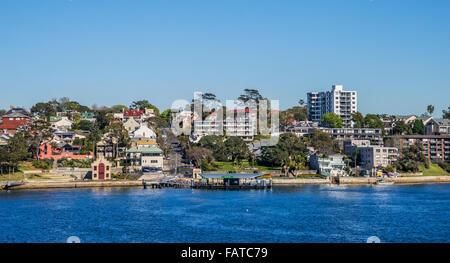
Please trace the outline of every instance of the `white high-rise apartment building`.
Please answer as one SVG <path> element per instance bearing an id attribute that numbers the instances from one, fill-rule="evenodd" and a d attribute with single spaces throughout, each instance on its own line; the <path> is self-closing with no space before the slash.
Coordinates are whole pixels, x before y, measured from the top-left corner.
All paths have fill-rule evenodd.
<path id="1" fill-rule="evenodd" d="M 353 127 L 353 123 L 351 119 L 351 114 L 357 112 L 357 91 L 344 91 L 342 85 L 333 85 L 331 91 L 321 92 L 311 92 L 307 94 L 307 109 L 308 119 L 311 121 L 315 121 L 317 122 L 321 120 L 323 114 L 330 113 L 334 113 L 340 116 L 343 120 L 343 124 L 345 128 Z"/>

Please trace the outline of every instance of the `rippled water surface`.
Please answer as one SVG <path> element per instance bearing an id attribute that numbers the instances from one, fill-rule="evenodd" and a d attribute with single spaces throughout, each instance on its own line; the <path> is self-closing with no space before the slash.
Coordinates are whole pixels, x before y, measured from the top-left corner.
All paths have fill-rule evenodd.
<path id="1" fill-rule="evenodd" d="M 101 188 L 88 189 L 40 190 L 20 190 L 0 193 L 0 242 L 65 242 L 68 237 L 77 236 L 84 242 L 365 242 L 369 236 L 378 236 L 382 242 L 450 242 L 450 184 L 429 185 L 355 186 L 315 185 L 311 186 L 279 187 L 265 191 L 217 191 L 182 189 Z"/>

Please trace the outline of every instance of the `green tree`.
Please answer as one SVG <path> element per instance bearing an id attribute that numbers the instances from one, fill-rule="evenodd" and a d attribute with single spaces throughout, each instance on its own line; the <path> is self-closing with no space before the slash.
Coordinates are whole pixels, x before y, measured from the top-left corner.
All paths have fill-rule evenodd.
<path id="1" fill-rule="evenodd" d="M 367 114 L 365 118 L 364 119 L 363 123 L 364 128 L 376 128 L 383 129 L 384 127 L 384 125 L 380 118 L 377 115 L 373 114 Z"/>
<path id="2" fill-rule="evenodd" d="M 16 169 L 17 171 L 18 164 L 20 161 L 24 161 L 30 157 L 31 157 L 30 153 L 28 151 L 27 134 L 24 132 L 17 132 L 13 137 L 9 139 L 7 146 L 8 153 L 7 158 L 7 159 L 9 166 L 13 168 L 14 173 Z"/>
<path id="3" fill-rule="evenodd" d="M 26 135 L 27 142 L 28 148 L 30 153 L 37 158 L 38 158 L 39 151 L 41 144 L 51 138 L 53 134 L 52 131 L 50 123 L 44 118 L 40 118 L 32 122 L 31 127 L 32 132 L 31 133 Z"/>
<path id="4" fill-rule="evenodd" d="M 124 109 L 125 110 L 128 110 L 128 107 L 124 105 L 115 105 L 110 108 L 110 109 L 112 113 L 122 113 Z"/>
<path id="5" fill-rule="evenodd" d="M 434 109 L 435 109 L 433 105 L 428 105 L 427 107 L 427 111 L 431 117 L 432 113 L 433 115 Z"/>
<path id="6" fill-rule="evenodd" d="M 327 133 L 318 130 L 314 130 L 309 136 L 309 145 L 315 149 L 318 153 L 322 153 L 338 151 L 339 149 L 337 142 Z"/>
<path id="7" fill-rule="evenodd" d="M 343 121 L 340 117 L 340 116 L 334 113 L 325 113 L 327 114 L 323 114 L 321 120 L 322 125 L 329 128 L 342 128 L 343 126 Z"/>
<path id="8" fill-rule="evenodd" d="M 412 131 L 414 134 L 418 134 L 422 135 L 425 134 L 425 127 L 422 121 L 423 120 L 416 119 L 414 122 L 413 128 Z"/>
<path id="9" fill-rule="evenodd" d="M 290 173 L 294 174 L 294 171 L 300 169 L 306 165 L 306 146 L 304 142 L 298 137 L 291 133 L 285 133 L 280 136 L 278 143 L 274 146 L 270 147 L 264 147 L 259 161 L 261 164 L 274 167 L 275 166 L 281 166 L 286 174 Z"/>
<path id="10" fill-rule="evenodd" d="M 208 149 L 212 151 L 215 159 L 219 161 L 227 161 L 228 159 L 225 144 L 223 137 L 215 135 L 208 135 L 203 137 L 202 137 L 198 143 L 199 146 Z"/>
<path id="11" fill-rule="evenodd" d="M 119 147 L 128 147 L 130 144 L 130 138 L 128 134 L 128 132 L 125 128 L 122 123 L 118 122 L 113 122 L 105 128 L 105 132 L 107 133 L 108 137 L 113 143 L 117 143 Z"/>
<path id="12" fill-rule="evenodd" d="M 171 123 L 172 121 L 171 109 L 168 109 L 164 111 L 160 114 L 160 117 L 166 121 L 167 123 Z"/>
<path id="13" fill-rule="evenodd" d="M 256 102 L 257 104 L 260 100 L 264 99 L 263 98 L 259 91 L 255 89 L 244 89 L 244 94 L 240 95 L 238 98 L 239 101 L 246 102 L 252 100 Z"/>
<path id="14" fill-rule="evenodd" d="M 225 147 L 227 156 L 234 162 L 234 161 L 241 160 L 248 158 L 250 153 L 249 149 L 247 145 L 241 138 L 237 137 L 229 137 L 225 142 Z"/>
<path id="15" fill-rule="evenodd" d="M 109 125 L 112 120 L 112 116 L 109 114 L 108 114 L 107 110 L 103 109 L 99 110 L 97 110 L 95 115 L 96 121 L 96 129 L 102 131 Z"/>
<path id="16" fill-rule="evenodd" d="M 395 134 L 412 134 L 412 130 L 410 126 L 404 122 L 402 121 L 398 121 L 394 123 L 393 132 Z"/>
<path id="17" fill-rule="evenodd" d="M 77 123 L 75 123 L 72 125 L 72 129 L 75 130 L 90 131 L 94 130 L 95 126 L 96 125 L 92 122 L 87 120 L 81 120 Z"/>
<path id="18" fill-rule="evenodd" d="M 40 102 L 31 107 L 30 111 L 33 115 L 38 116 L 44 116 L 47 118 L 56 114 L 56 110 L 54 106 L 50 102 L 44 103 L 45 102 Z"/>
<path id="19" fill-rule="evenodd" d="M 212 163 L 214 159 L 212 151 L 208 149 L 200 147 L 195 146 L 185 151 L 186 155 L 189 161 L 191 161 L 194 165 L 198 167 L 202 166 L 202 164 L 205 165 L 204 160 L 207 164 L 211 164 Z"/>
<path id="20" fill-rule="evenodd" d="M 357 128 L 363 128 L 364 122 L 364 116 L 359 112 L 355 112 L 357 113 L 352 113 L 351 117 L 353 122 L 354 122 L 354 127 Z"/>
<path id="21" fill-rule="evenodd" d="M 148 118 L 148 120 L 147 120 L 150 127 L 157 129 L 164 128 L 169 126 L 168 122 L 163 118 L 159 116 L 155 116 Z"/>
<path id="22" fill-rule="evenodd" d="M 429 167 L 429 164 L 427 159 L 423 152 L 424 149 L 422 144 L 417 143 L 417 144 L 406 147 L 402 150 L 402 154 L 400 159 L 392 165 L 397 169 L 397 170 L 405 172 L 415 172 L 419 171 L 419 167 L 422 165 L 427 168 Z"/>
<path id="23" fill-rule="evenodd" d="M 443 118 L 446 119 L 450 119 L 450 107 L 448 107 L 448 110 L 443 110 Z"/>
<path id="24" fill-rule="evenodd" d="M 158 108 L 150 103 L 149 102 L 148 100 L 140 100 L 138 101 L 133 101 L 131 105 L 130 104 L 130 109 L 139 110 L 144 110 L 148 108 L 154 110 L 156 115 L 159 116 L 160 114 L 160 112 Z"/>

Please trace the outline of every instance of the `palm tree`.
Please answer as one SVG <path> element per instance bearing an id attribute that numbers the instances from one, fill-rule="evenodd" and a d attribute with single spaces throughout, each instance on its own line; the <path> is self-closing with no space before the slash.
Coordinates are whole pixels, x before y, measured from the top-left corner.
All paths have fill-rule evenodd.
<path id="1" fill-rule="evenodd" d="M 432 105 L 428 105 L 427 107 L 427 111 L 431 117 L 432 113 L 433 115 L 434 110 L 434 106 Z"/>

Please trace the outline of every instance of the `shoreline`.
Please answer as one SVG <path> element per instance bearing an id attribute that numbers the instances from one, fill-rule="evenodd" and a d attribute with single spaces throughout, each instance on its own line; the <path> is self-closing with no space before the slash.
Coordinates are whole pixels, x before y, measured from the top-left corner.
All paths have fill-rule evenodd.
<path id="1" fill-rule="evenodd" d="M 10 188 L 9 190 L 45 189 L 59 189 L 82 188 L 109 187 L 143 187 L 142 181 L 138 180 L 118 180 L 116 181 L 84 181 L 62 182 L 28 182 L 27 184 L 19 185 Z M 377 179 L 376 178 L 354 177 L 340 177 L 338 183 L 334 182 L 333 183 L 325 179 L 312 179 L 296 178 L 282 179 L 278 178 L 272 179 L 273 186 L 300 185 L 318 185 L 325 184 L 348 185 L 370 185 L 376 183 Z M 427 184 L 446 183 L 450 183 L 450 176 L 416 176 L 414 177 L 385 178 L 385 182 L 393 182 L 396 184 L 404 185 L 409 184 Z M 0 190 L 6 190 L 4 185 L 0 185 Z"/>

